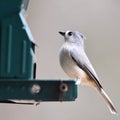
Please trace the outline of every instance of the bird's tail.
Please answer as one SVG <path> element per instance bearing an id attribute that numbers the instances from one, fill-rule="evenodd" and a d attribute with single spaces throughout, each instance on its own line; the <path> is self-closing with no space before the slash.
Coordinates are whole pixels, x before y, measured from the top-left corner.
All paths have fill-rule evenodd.
<path id="1" fill-rule="evenodd" d="M 99 92 L 102 96 L 106 102 L 107 105 L 109 109 L 112 114 L 117 114 L 117 112 L 111 100 L 103 89 L 104 88 L 101 88 L 97 90 L 99 91 Z"/>

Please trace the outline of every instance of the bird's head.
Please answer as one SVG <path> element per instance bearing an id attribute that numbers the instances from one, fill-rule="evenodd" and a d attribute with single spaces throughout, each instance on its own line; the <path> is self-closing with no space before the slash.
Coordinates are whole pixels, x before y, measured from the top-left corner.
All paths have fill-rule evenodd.
<path id="1" fill-rule="evenodd" d="M 67 30 L 69 31 L 63 32 L 60 31 L 59 33 L 64 37 L 66 43 L 67 42 L 74 43 L 78 43 L 81 44 L 79 43 L 84 44 L 84 40 L 86 39 L 83 34 L 77 31 Z"/>

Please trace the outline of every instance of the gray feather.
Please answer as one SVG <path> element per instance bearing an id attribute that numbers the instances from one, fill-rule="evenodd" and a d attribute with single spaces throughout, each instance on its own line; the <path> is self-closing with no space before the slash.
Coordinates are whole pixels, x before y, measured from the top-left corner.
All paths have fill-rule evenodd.
<path id="1" fill-rule="evenodd" d="M 77 51 L 76 53 L 75 49 L 71 51 L 70 50 L 70 54 L 75 63 L 84 71 L 85 71 L 88 76 L 93 80 L 94 80 L 95 84 L 96 82 L 98 92 L 100 93 L 106 102 L 106 103 L 112 114 L 116 114 L 117 112 L 112 102 L 104 90 L 99 82 L 95 73 L 92 67 L 89 67 L 92 65 L 89 65 L 90 63 L 89 64 L 85 62 L 86 61 L 88 61 L 88 57 L 87 59 L 84 55 L 84 58 L 82 58 L 81 60 L 80 56 L 78 56 Z M 84 61 L 82 60 L 83 59 L 85 60 Z"/>
<path id="2" fill-rule="evenodd" d="M 94 80 L 98 87 L 101 88 L 102 88 L 101 84 L 99 83 L 98 78 L 92 66 L 91 64 L 90 66 L 90 62 L 87 57 L 88 56 L 77 54 L 78 52 L 74 49 L 70 51 L 70 54 L 72 58 L 75 62 L 82 70 L 86 72 L 86 73 L 90 78 L 90 79 Z M 82 54 L 84 54 L 83 52 Z"/>

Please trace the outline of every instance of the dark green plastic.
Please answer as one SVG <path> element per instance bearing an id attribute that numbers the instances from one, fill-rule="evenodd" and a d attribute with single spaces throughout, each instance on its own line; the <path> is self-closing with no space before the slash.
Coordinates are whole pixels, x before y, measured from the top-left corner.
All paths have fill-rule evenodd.
<path id="1" fill-rule="evenodd" d="M 19 81 L 13 80 L 11 81 L 7 80 L 3 80 L 5 81 L 0 81 L 0 100 L 7 100 L 27 100 L 44 101 L 74 101 L 77 97 L 77 85 L 75 85 L 75 81 L 69 80 L 68 81 L 64 80 L 63 81 L 59 80 L 35 80 L 31 81 L 25 80 L 24 81 L 18 80 Z M 40 91 L 37 93 L 33 93 L 32 90 L 33 85 L 39 85 L 40 87 Z M 60 85 L 62 84 L 66 84 L 68 88 L 66 92 L 62 92 L 60 89 Z"/>
<path id="2" fill-rule="evenodd" d="M 17 100 L 23 100 L 27 103 L 29 104 L 31 100 L 34 101 L 74 101 L 77 97 L 77 85 L 75 85 L 75 81 L 73 80 L 35 80 L 36 66 L 36 64 L 34 60 L 35 50 L 35 44 L 34 42 L 28 26 L 22 13 L 23 9 L 26 11 L 29 0 L 0 0 L 0 102 L 7 103 L 13 103 Z M 35 87 L 35 91 L 33 86 L 38 86 L 39 90 L 38 92 L 36 88 Z M 61 87 L 62 85 L 62 89 L 61 91 Z"/>
<path id="3" fill-rule="evenodd" d="M 35 45 L 32 37 L 26 22 L 22 14 L 21 9 L 22 4 L 22 0 L 9 0 L 11 1 L 5 0 L 1 0 L 0 3 L 0 79 L 8 78 L 11 79 L 15 78 L 18 79 L 33 79 L 34 65 L 34 51 Z"/>

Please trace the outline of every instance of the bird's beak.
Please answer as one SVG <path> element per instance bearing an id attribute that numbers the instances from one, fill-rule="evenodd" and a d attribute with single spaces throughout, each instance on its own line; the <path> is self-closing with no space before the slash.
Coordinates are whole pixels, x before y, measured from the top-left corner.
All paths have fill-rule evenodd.
<path id="1" fill-rule="evenodd" d="M 60 32 L 62 31 L 58 32 L 63 36 L 65 36 L 65 32 Z"/>

